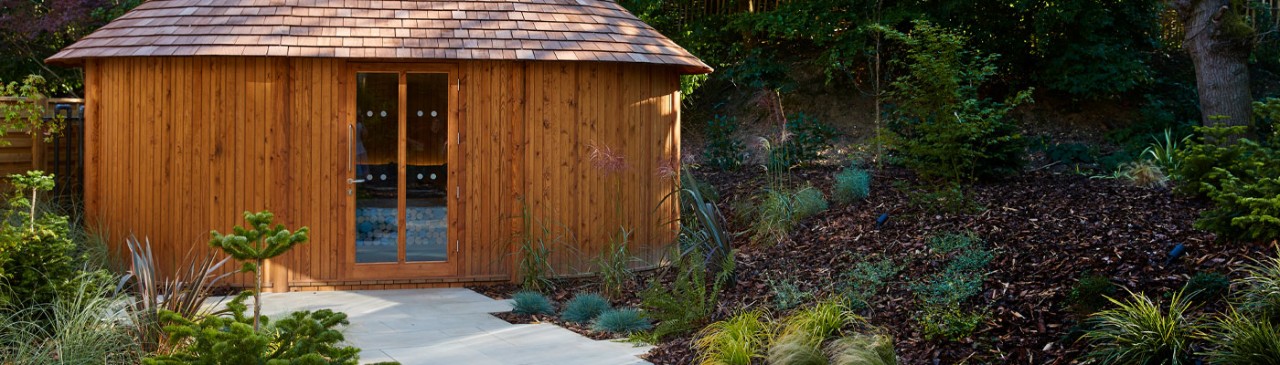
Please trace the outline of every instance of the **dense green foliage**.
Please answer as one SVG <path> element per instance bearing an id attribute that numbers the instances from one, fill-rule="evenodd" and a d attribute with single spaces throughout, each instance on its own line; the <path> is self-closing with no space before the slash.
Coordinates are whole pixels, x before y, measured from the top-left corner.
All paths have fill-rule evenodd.
<path id="1" fill-rule="evenodd" d="M 744 148 L 743 144 L 736 138 L 735 134 L 739 125 L 736 118 L 716 114 L 708 123 L 704 131 L 707 135 L 703 157 L 708 165 L 723 170 L 730 170 L 735 169 L 741 165 Z"/>
<path id="2" fill-rule="evenodd" d="M 608 300 L 598 294 L 590 293 L 579 293 L 565 303 L 560 316 L 565 321 L 581 323 L 588 323 L 604 312 L 612 309 Z"/>
<path id="3" fill-rule="evenodd" d="M 219 249 L 234 259 L 242 261 L 243 265 L 241 271 L 254 274 L 255 285 L 253 293 L 254 302 L 253 313 L 254 330 L 258 330 L 262 302 L 260 296 L 262 289 L 262 266 L 266 260 L 283 254 L 295 246 L 308 240 L 309 227 L 301 227 L 295 232 L 288 231 L 282 224 L 272 225 L 275 215 L 268 211 L 263 211 L 256 213 L 246 211 L 242 214 L 249 227 L 235 226 L 231 234 L 222 234 L 215 230 L 211 232 L 210 246 Z"/>
<path id="4" fill-rule="evenodd" d="M 788 119 L 781 144 L 768 149 L 766 165 L 770 170 L 781 171 L 793 167 L 811 163 L 817 160 L 820 152 L 830 147 L 832 139 L 835 135 L 835 129 L 819 121 L 815 118 L 799 112 Z"/>
<path id="5" fill-rule="evenodd" d="M 170 336 L 170 342 L 185 344 L 173 353 L 146 358 L 144 363 L 150 365 L 222 364 L 316 364 L 357 364 L 359 349 L 340 345 L 345 339 L 338 327 L 348 325 L 347 315 L 327 310 L 294 312 L 283 319 L 273 323 L 266 317 L 254 318 L 245 314 L 248 308 L 243 302 L 253 293 L 245 291 L 226 304 L 229 311 L 226 316 L 207 316 L 197 322 L 182 317 L 172 312 L 162 312 L 162 320 L 168 323 L 164 328 Z M 259 322 L 266 327 L 262 330 L 253 329 Z"/>
<path id="6" fill-rule="evenodd" d="M 531 315 L 550 315 L 555 313 L 552 303 L 545 295 L 534 291 L 521 291 L 516 293 L 512 297 L 513 313 Z"/>
<path id="7" fill-rule="evenodd" d="M 9 208 L 4 211 L 4 220 L 0 227 L 0 281 L 8 290 L 0 292 L 0 305 L 12 304 L 22 308 L 53 302 L 61 292 L 75 285 L 81 263 L 86 260 L 70 237 L 71 228 L 66 216 L 42 212 L 36 207 L 41 193 L 53 190 L 53 177 L 38 171 L 32 171 L 25 174 L 10 175 L 11 183 L 15 187 L 8 200 Z"/>
<path id="8" fill-rule="evenodd" d="M 641 305 L 652 319 L 659 321 L 652 334 L 654 338 L 661 339 L 668 336 L 688 333 L 696 330 L 705 324 L 717 306 L 720 291 L 728 282 L 732 274 L 732 270 L 722 270 L 708 278 L 708 268 L 703 254 L 695 251 L 689 254 L 680 255 L 673 268 L 676 272 L 675 278 L 669 285 L 665 285 L 659 280 L 652 280 L 644 291 L 640 293 Z"/>
<path id="9" fill-rule="evenodd" d="M 1189 301 L 1201 305 L 1208 304 L 1221 299 L 1228 293 L 1231 283 L 1229 278 L 1222 274 L 1201 272 L 1192 276 L 1184 286 L 1182 291 Z"/>
<path id="10" fill-rule="evenodd" d="M 773 280 L 767 280 L 773 300 L 774 308 L 780 311 L 785 311 L 796 307 L 812 299 L 813 294 L 800 288 L 793 280 L 789 280 L 785 279 Z"/>
<path id="11" fill-rule="evenodd" d="M 592 330 L 620 334 L 630 334 L 651 329 L 653 325 L 647 316 L 639 310 L 634 308 L 621 308 L 619 309 L 614 309 L 603 312 L 592 321 L 591 326 Z"/>
<path id="12" fill-rule="evenodd" d="M 999 177 L 1017 172 L 1021 166 L 1024 147 L 1018 127 L 1009 115 L 1013 107 L 1030 101 L 1030 91 L 1018 92 L 1001 102 L 980 98 L 977 90 L 998 72 L 992 63 L 996 56 L 985 56 L 966 49 L 966 36 L 920 21 L 909 34 L 886 30 L 888 36 L 901 42 L 908 50 L 905 62 L 906 73 L 891 83 L 889 118 L 890 139 L 892 147 L 902 154 L 904 164 L 925 178 L 961 183 L 983 178 Z"/>
<path id="13" fill-rule="evenodd" d="M 1181 187 L 1181 191 L 1207 197 L 1215 203 L 1214 209 L 1203 212 L 1195 227 L 1217 233 L 1220 237 L 1236 240 L 1271 241 L 1280 238 L 1280 137 L 1275 126 L 1280 119 L 1280 99 L 1273 99 L 1255 104 L 1257 116 L 1254 127 L 1200 127 L 1201 137 L 1177 152 L 1181 163 L 1177 176 L 1185 182 Z M 1237 137 L 1242 135 L 1252 135 L 1256 139 Z"/>

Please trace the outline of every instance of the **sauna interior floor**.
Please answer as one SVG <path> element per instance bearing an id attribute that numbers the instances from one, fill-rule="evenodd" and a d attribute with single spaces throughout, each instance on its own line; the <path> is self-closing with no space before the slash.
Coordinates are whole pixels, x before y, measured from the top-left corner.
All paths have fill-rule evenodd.
<path id="1" fill-rule="evenodd" d="M 331 309 L 349 314 L 350 324 L 344 332 L 348 343 L 361 349 L 361 363 L 397 361 L 403 364 L 540 364 L 595 365 L 649 364 L 638 357 L 649 351 L 649 347 L 620 342 L 593 340 L 552 324 L 510 324 L 489 314 L 511 310 L 510 300 L 496 300 L 463 288 L 400 290 L 270 293 L 264 294 L 264 314 L 275 315 L 302 310 Z"/>

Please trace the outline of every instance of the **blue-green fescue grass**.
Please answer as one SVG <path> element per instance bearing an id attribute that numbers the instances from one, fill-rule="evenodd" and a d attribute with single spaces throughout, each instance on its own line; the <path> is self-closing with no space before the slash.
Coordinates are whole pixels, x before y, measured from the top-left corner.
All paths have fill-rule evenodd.
<path id="1" fill-rule="evenodd" d="M 856 334 L 833 341 L 828 347 L 828 352 L 831 357 L 830 365 L 897 365 L 898 363 L 892 338 L 886 335 L 876 334 Z"/>
<path id="2" fill-rule="evenodd" d="M 565 304 L 561 314 L 561 319 L 569 322 L 582 323 L 587 323 L 593 320 L 602 313 L 611 309 L 611 305 L 604 297 L 594 293 L 579 293 L 567 302 Z"/>
<path id="3" fill-rule="evenodd" d="M 756 359 L 763 358 L 763 351 L 771 338 L 772 329 L 768 321 L 767 314 L 759 310 L 753 310 L 743 312 L 722 321 L 713 323 L 699 332 L 694 342 L 694 346 L 698 352 L 698 364 L 703 365 L 749 365 Z"/>
<path id="4" fill-rule="evenodd" d="M 513 304 L 513 313 L 531 315 L 550 315 L 555 313 L 552 303 L 546 296 L 540 293 L 532 291 L 522 291 L 516 293 L 512 296 Z"/>
<path id="5" fill-rule="evenodd" d="M 855 166 L 851 166 L 843 169 L 835 175 L 835 181 L 833 189 L 833 199 L 840 204 L 846 204 L 867 198 L 870 192 L 871 175 L 865 170 Z"/>
<path id="6" fill-rule="evenodd" d="M 622 334 L 630 334 L 651 329 L 653 326 L 650 320 L 640 310 L 633 308 L 623 308 L 606 311 L 600 314 L 591 324 L 591 329 L 595 331 Z"/>
<path id="7" fill-rule="evenodd" d="M 101 281 L 101 277 L 86 274 L 81 276 L 70 290 L 60 293 L 53 302 L 26 308 L 2 308 L 0 312 L 7 313 L 0 316 L 0 363 L 8 365 L 80 364 L 139 364 L 145 352 L 133 331 L 135 321 L 125 309 L 127 298 L 114 294 L 113 283 Z M 31 318 L 46 318 L 40 322 L 34 322 Z"/>
<path id="8" fill-rule="evenodd" d="M 1191 343 L 1204 338 L 1203 326 L 1188 315 L 1192 305 L 1179 291 L 1173 295 L 1167 310 L 1162 309 L 1159 304 L 1142 294 L 1130 293 L 1130 298 L 1126 300 L 1110 299 L 1115 308 L 1096 313 L 1088 319 L 1094 327 L 1083 336 L 1094 348 L 1084 356 L 1086 360 L 1101 364 L 1165 364 L 1172 365 L 1191 364 Z"/>
<path id="9" fill-rule="evenodd" d="M 1208 337 L 1213 344 L 1215 349 L 1207 353 L 1208 363 L 1222 365 L 1252 365 L 1275 364 L 1280 357 L 1280 328 L 1265 318 L 1251 318 L 1233 308 L 1226 314 L 1219 317 Z"/>

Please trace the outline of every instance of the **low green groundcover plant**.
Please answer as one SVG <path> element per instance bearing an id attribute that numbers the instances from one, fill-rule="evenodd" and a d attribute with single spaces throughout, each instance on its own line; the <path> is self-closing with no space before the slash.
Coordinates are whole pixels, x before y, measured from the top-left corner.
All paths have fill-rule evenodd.
<path id="1" fill-rule="evenodd" d="M 603 297 L 598 294 L 590 293 L 579 293 L 566 303 L 561 313 L 561 318 L 566 321 L 580 323 L 587 323 L 593 320 L 602 313 L 611 309 L 610 303 Z"/>
<path id="2" fill-rule="evenodd" d="M 553 306 L 549 299 L 544 295 L 540 293 L 532 291 L 523 291 L 515 293 L 512 297 L 513 303 L 513 313 L 531 315 L 550 315 L 555 313 Z"/>
<path id="3" fill-rule="evenodd" d="M 648 330 L 654 327 L 649 319 L 639 310 L 635 308 L 622 308 L 607 311 L 600 314 L 591 324 L 591 329 L 595 331 L 606 332 L 618 334 L 630 334 Z"/>
<path id="4" fill-rule="evenodd" d="M 181 344 L 175 352 L 145 359 L 143 363 L 149 365 L 222 364 L 261 364 L 276 365 L 299 364 L 331 364 L 354 365 L 358 363 L 358 348 L 341 345 L 345 338 L 337 328 L 348 324 L 346 314 L 327 310 L 295 312 L 273 324 L 266 316 L 259 317 L 259 324 L 263 326 L 263 330 L 254 330 L 254 317 L 244 315 L 248 308 L 244 302 L 253 293 L 246 291 L 238 295 L 227 304 L 228 315 L 207 316 L 197 322 L 186 319 L 171 312 L 163 311 L 161 315 L 162 321 L 166 322 L 165 330 L 170 336 L 170 343 Z"/>

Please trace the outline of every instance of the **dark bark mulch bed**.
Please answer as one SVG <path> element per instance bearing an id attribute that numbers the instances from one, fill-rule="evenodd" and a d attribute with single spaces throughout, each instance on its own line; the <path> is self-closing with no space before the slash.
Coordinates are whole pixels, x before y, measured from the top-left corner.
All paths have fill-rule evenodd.
<path id="1" fill-rule="evenodd" d="M 1169 190 L 1132 187 L 1120 181 L 1090 178 L 1074 174 L 1037 171 L 997 182 L 981 183 L 966 189 L 968 197 L 982 207 L 967 213 L 938 213 L 922 207 L 911 198 L 922 195 L 921 184 L 908 172 L 896 168 L 876 172 L 868 200 L 832 208 L 801 223 L 786 242 L 770 245 L 750 245 L 744 235 L 735 240 L 739 250 L 735 285 L 724 291 L 715 320 L 749 307 L 770 307 L 772 302 L 768 279 L 786 279 L 819 296 L 830 293 L 843 274 L 860 260 L 892 259 L 903 268 L 863 315 L 873 324 L 893 334 L 903 364 L 970 363 L 1071 364 L 1085 347 L 1068 336 L 1081 318 L 1064 303 L 1077 279 L 1087 272 L 1107 276 L 1122 288 L 1159 297 L 1182 287 L 1190 276 L 1200 272 L 1227 273 L 1245 261 L 1275 254 L 1268 245 L 1216 242 L 1212 234 L 1191 228 L 1204 203 L 1173 195 Z M 972 232 L 983 239 L 996 253 L 983 286 L 983 294 L 971 304 L 988 312 L 987 321 L 970 337 L 960 341 L 926 340 L 919 330 L 915 297 L 908 285 L 939 270 L 944 262 L 928 259 L 926 240 L 939 233 Z M 730 216 L 735 203 L 749 199 L 760 191 L 762 183 L 753 170 L 728 173 L 698 174 L 720 190 L 720 205 Z M 664 340 L 647 358 L 657 364 L 687 364 L 695 362 L 689 336 Z M 830 195 L 834 168 L 813 168 L 793 171 L 792 184 L 811 183 Z M 591 280 L 577 280 L 559 286 L 551 298 L 561 303 L 577 291 L 595 289 Z M 1187 246 L 1184 257 L 1166 266 L 1167 253 L 1179 242 Z M 508 296 L 514 286 L 499 288 L 473 288 L 494 296 Z M 875 220 L 884 212 L 890 215 L 887 225 L 876 231 Z M 620 303 L 635 304 L 637 284 Z"/>

